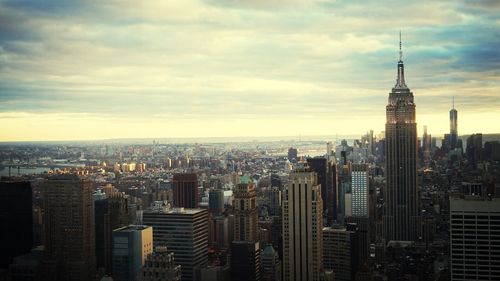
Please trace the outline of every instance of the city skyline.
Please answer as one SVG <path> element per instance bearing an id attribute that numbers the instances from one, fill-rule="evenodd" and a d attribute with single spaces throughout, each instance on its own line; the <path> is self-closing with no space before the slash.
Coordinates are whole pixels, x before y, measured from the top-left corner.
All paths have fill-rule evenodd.
<path id="1" fill-rule="evenodd" d="M 120 10 L 109 4 L 84 1 L 71 2 L 0 1 L 0 57 L 2 64 L 0 71 L 0 141 L 42 141 L 138 138 L 247 137 L 309 135 L 359 135 L 370 129 L 379 132 L 384 130 L 385 116 L 383 109 L 389 93 L 386 86 L 395 83 L 394 64 L 398 58 L 398 33 L 401 29 L 409 85 L 417 94 L 417 134 L 421 136 L 424 124 L 434 137 L 449 132 L 448 112 L 452 107 L 452 97 L 460 116 L 459 134 L 499 133 L 493 121 L 500 117 L 498 67 L 500 63 L 498 17 L 500 6 L 496 1 L 472 2 L 432 1 L 399 5 L 393 1 L 382 3 L 291 0 L 259 1 L 196 1 L 138 4 L 133 1 L 120 2 Z M 405 14 L 400 20 L 394 14 Z"/>

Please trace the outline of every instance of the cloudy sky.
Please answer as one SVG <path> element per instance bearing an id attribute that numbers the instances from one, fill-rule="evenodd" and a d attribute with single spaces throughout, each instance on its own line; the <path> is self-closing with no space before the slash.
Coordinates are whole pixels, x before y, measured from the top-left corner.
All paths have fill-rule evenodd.
<path id="1" fill-rule="evenodd" d="M 500 133 L 500 1 L 403 1 L 257 0 L 75 1 L 0 0 L 0 141 L 23 140 L 54 140 L 159 137 L 267 136 L 361 134 L 372 128 L 376 132 L 384 130 L 387 96 L 395 82 L 398 54 L 398 33 L 402 31 L 406 80 L 416 99 L 419 136 L 425 123 L 430 133 L 438 135 L 450 130 L 448 115 L 453 95 L 459 114 L 459 133 Z"/>

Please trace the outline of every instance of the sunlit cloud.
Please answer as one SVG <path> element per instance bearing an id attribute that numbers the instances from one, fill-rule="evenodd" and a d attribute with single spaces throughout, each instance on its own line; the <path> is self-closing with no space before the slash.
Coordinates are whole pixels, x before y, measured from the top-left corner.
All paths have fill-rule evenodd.
<path id="1" fill-rule="evenodd" d="M 415 95 L 419 128 L 427 124 L 431 133 L 442 134 L 448 130 L 447 113 L 454 95 L 459 113 L 460 133 L 497 132 L 498 128 L 488 120 L 500 118 L 500 50 L 500 7 L 496 1 L 428 1 L 403 4 L 399 1 L 251 0 L 115 1 L 21 1 L 0 1 L 0 114 L 0 140 L 55 139 L 141 137 L 251 136 L 311 134 L 360 134 L 370 129 L 384 130 L 386 97 L 395 81 L 399 29 L 403 29 L 403 47 L 407 81 Z M 58 126 L 47 126 L 55 121 Z"/>

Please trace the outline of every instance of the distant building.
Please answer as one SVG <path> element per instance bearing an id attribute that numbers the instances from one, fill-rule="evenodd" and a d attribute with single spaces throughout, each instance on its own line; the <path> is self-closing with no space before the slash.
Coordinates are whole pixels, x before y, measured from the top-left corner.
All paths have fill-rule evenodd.
<path id="1" fill-rule="evenodd" d="M 139 281 L 141 276 L 141 270 L 146 260 L 146 257 L 153 252 L 153 237 L 152 228 L 148 226 L 141 226 L 131 225 L 113 230 L 113 244 L 112 255 L 113 275 L 114 281 Z"/>
<path id="2" fill-rule="evenodd" d="M 351 164 L 344 157 L 345 163 L 337 166 L 338 170 L 338 189 L 337 220 L 341 223 L 343 222 L 346 215 L 346 210 L 352 210 L 351 205 L 346 203 L 346 194 L 351 193 Z"/>
<path id="3" fill-rule="evenodd" d="M 173 199 L 174 207 L 194 208 L 198 208 L 199 203 L 198 184 L 198 179 L 196 174 L 175 174 L 173 178 Z"/>
<path id="4" fill-rule="evenodd" d="M 261 281 L 261 267 L 260 254 L 261 250 L 260 247 L 259 242 L 233 241 L 231 244 L 231 280 L 236 281 Z"/>
<path id="5" fill-rule="evenodd" d="M 272 245 L 267 245 L 263 250 L 261 254 L 262 281 L 278 281 L 282 280 L 281 267 L 281 263 L 278 252 L 273 249 Z"/>
<path id="6" fill-rule="evenodd" d="M 50 178 L 43 185 L 43 203 L 44 209 L 45 241 L 42 280 L 63 281 L 85 281 L 95 274 L 95 233 L 91 182 L 86 179 L 81 179 L 75 175 L 58 175 Z"/>
<path id="7" fill-rule="evenodd" d="M 453 106 L 449 113 L 450 117 L 450 149 L 454 149 L 458 147 L 458 129 L 457 125 L 458 113 L 454 105 L 454 97 L 453 99 Z"/>
<path id="8" fill-rule="evenodd" d="M 257 219 L 256 192 L 254 183 L 248 177 L 241 177 L 240 183 L 234 188 L 233 192 L 234 200 L 233 198 L 234 214 L 234 241 L 242 241 L 253 242 L 258 241 L 257 232 Z"/>
<path id="9" fill-rule="evenodd" d="M 336 281 L 349 281 L 354 280 L 355 275 L 358 265 L 358 252 L 356 247 L 357 243 L 356 225 L 348 225 L 347 228 L 335 228 L 325 227 L 322 232 L 323 236 L 323 265 L 325 270 L 333 270 Z"/>
<path id="10" fill-rule="evenodd" d="M 269 200 L 269 215 L 272 216 L 280 216 L 281 214 L 282 198 L 282 194 L 281 190 L 277 187 L 272 187 L 271 189 L 267 191 L 267 197 Z"/>
<path id="11" fill-rule="evenodd" d="M 336 169 L 334 163 L 323 157 L 317 157 L 315 158 L 308 158 L 307 162 L 309 165 L 310 169 L 316 173 L 318 178 L 318 183 L 321 184 L 321 193 L 323 204 L 323 215 L 329 217 L 328 222 L 333 222 L 333 220 L 337 218 L 337 214 L 336 181 Z"/>
<path id="12" fill-rule="evenodd" d="M 128 224 L 128 217 L 127 198 L 123 193 L 115 192 L 117 193 L 112 193 L 106 198 L 94 201 L 95 229 L 96 253 L 97 263 L 97 267 L 105 269 L 106 274 L 112 274 L 112 269 L 111 251 L 112 247 L 112 236 L 113 230 L 124 226 Z"/>
<path id="13" fill-rule="evenodd" d="M 214 217 L 211 221 L 213 229 L 213 235 L 211 238 L 211 245 L 219 249 L 228 249 L 230 241 L 229 240 L 229 227 L 228 218 L 222 215 Z"/>
<path id="14" fill-rule="evenodd" d="M 288 160 L 293 163 L 297 161 L 298 159 L 298 150 L 296 148 L 290 147 L 288 150 Z"/>
<path id="15" fill-rule="evenodd" d="M 368 204 L 369 194 L 369 173 L 367 164 L 352 164 L 351 177 L 352 182 L 351 186 L 352 202 L 352 216 L 359 217 L 369 217 L 369 208 Z"/>
<path id="16" fill-rule="evenodd" d="M 32 190 L 30 182 L 20 181 L 2 181 L 0 183 L 0 221 L 3 231 L 0 231 L 0 269 L 7 269 L 11 263 L 14 257 L 29 253 L 33 246 L 33 222 L 32 199 Z"/>
<path id="17" fill-rule="evenodd" d="M 198 267 L 203 267 L 207 265 L 208 257 L 208 210 L 196 209 L 172 208 L 172 209 L 145 210 L 143 214 L 143 224 L 153 227 L 153 235 L 155 246 L 166 246 L 168 250 L 174 253 L 176 261 L 181 267 L 183 281 L 191 281 L 195 280 L 195 269 Z"/>
<path id="18" fill-rule="evenodd" d="M 284 280 L 289 281 L 307 280 L 312 281 L 320 280 L 323 265 L 322 228 L 323 228 L 322 211 L 321 187 L 317 182 L 316 174 L 309 169 L 305 163 L 299 163 L 299 166 L 290 174 L 288 185 L 284 192 L 283 201 L 283 268 Z"/>
<path id="19" fill-rule="evenodd" d="M 159 246 L 155 248 L 154 252 L 148 255 L 145 263 L 142 269 L 142 274 L 141 281 L 181 281 L 181 265 L 176 264 L 173 253 L 169 252 L 167 247 Z"/>
<path id="20" fill-rule="evenodd" d="M 224 210 L 224 191 L 220 189 L 213 189 L 209 191 L 209 212 L 215 215 L 220 214 L 225 211 Z"/>
<path id="21" fill-rule="evenodd" d="M 466 149 L 466 155 L 467 159 L 471 165 L 475 168 L 477 168 L 477 164 L 482 161 L 482 150 L 483 146 L 482 139 L 482 134 L 473 134 L 467 138 Z"/>
<path id="22" fill-rule="evenodd" d="M 500 236 L 500 198 L 488 198 L 488 196 L 469 195 L 465 195 L 460 197 L 450 197 L 450 229 L 451 267 L 450 269 L 452 281 L 463 280 L 497 280 L 500 275 Z"/>

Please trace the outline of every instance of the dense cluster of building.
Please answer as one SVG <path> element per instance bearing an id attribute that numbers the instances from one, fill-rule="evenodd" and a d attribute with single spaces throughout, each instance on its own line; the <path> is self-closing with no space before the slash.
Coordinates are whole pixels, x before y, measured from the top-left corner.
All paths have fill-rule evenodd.
<path id="1" fill-rule="evenodd" d="M 205 144 L 70 144 L 6 146 L 0 148 L 0 161 L 10 175 L 0 181 L 0 222 L 3 228 L 0 235 L 0 280 L 54 280 L 181 281 L 278 280 L 291 281 L 350 280 L 500 280 L 500 143 L 477 134 L 462 139 L 458 136 L 456 108 L 450 110 L 450 134 L 446 134 L 439 147 L 436 139 L 427 133 L 427 126 L 422 138 L 418 138 L 413 94 L 405 83 L 403 61 L 400 57 L 396 84 L 388 97 L 386 130 L 377 137 L 370 131 L 359 139 L 325 143 L 321 142 L 292 142 Z M 43 171 L 19 173 L 23 169 L 47 168 Z M 320 145 L 322 152 L 316 156 L 308 155 Z"/>

